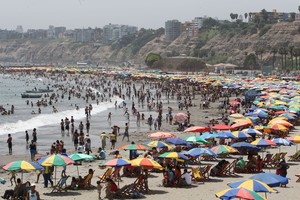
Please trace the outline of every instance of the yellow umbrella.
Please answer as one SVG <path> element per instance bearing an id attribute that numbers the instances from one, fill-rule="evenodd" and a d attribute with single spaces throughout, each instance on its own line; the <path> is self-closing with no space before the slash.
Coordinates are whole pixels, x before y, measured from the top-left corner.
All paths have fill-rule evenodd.
<path id="1" fill-rule="evenodd" d="M 153 160 L 148 158 L 138 158 L 134 159 L 130 161 L 132 167 L 133 166 L 135 167 L 139 166 L 145 169 L 157 169 L 162 170 L 163 168 L 160 164 Z"/>
<path id="2" fill-rule="evenodd" d="M 247 117 L 245 117 L 243 118 L 234 120 L 233 122 L 237 123 L 244 122 L 248 123 L 252 125 L 253 124 L 251 119 Z"/>
<path id="3" fill-rule="evenodd" d="M 287 105 L 287 103 L 282 101 L 275 101 L 275 105 Z"/>
<path id="4" fill-rule="evenodd" d="M 270 124 L 278 120 L 283 120 L 287 121 L 288 119 L 284 117 L 279 117 L 275 118 L 269 121 L 269 125 Z"/>
<path id="5" fill-rule="evenodd" d="M 271 126 L 271 127 L 276 124 L 280 124 L 286 126 L 286 127 L 290 127 L 294 125 L 286 121 L 282 120 L 277 120 L 272 122 L 271 122 L 267 125 L 270 126 Z"/>
<path id="6" fill-rule="evenodd" d="M 289 129 L 283 125 L 279 124 L 273 124 L 271 127 L 271 129 L 279 131 L 286 131 Z"/>

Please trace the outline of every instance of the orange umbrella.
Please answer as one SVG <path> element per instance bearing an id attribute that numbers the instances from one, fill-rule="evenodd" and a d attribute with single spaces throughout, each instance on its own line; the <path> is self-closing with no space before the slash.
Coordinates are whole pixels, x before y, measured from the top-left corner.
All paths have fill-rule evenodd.
<path id="1" fill-rule="evenodd" d="M 251 126 L 251 124 L 247 122 L 240 122 L 235 124 L 234 123 L 231 127 L 233 128 L 231 129 L 235 129 L 243 127 L 247 127 Z"/>
<path id="2" fill-rule="evenodd" d="M 275 121 L 274 121 L 268 124 L 269 125 L 272 127 L 272 126 L 276 124 L 280 124 L 286 126 L 287 127 L 291 127 L 294 125 L 284 120 L 277 120 Z"/>
<path id="3" fill-rule="evenodd" d="M 286 131 L 289 129 L 285 126 L 280 124 L 273 124 L 271 127 L 271 129 L 279 131 Z"/>
<path id="4" fill-rule="evenodd" d="M 148 133 L 148 137 L 151 138 L 164 139 L 169 138 L 173 138 L 177 137 L 173 134 L 166 132 L 157 132 L 149 134 Z"/>
<path id="5" fill-rule="evenodd" d="M 137 144 L 127 144 L 129 145 L 125 145 L 119 148 L 119 150 L 144 150 L 144 151 L 148 150 L 145 146 Z"/>

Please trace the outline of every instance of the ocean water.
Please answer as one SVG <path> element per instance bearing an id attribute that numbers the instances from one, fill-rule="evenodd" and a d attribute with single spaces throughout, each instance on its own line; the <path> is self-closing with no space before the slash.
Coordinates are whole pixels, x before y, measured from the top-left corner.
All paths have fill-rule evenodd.
<path id="1" fill-rule="evenodd" d="M 8 134 L 9 133 L 13 134 L 27 130 L 31 130 L 34 128 L 38 128 L 51 125 L 59 124 L 61 119 L 70 118 L 72 116 L 77 120 L 85 119 L 84 107 L 90 103 L 93 105 L 92 115 L 96 115 L 110 108 L 114 108 L 114 102 L 117 101 L 122 102 L 118 97 L 112 97 L 111 101 L 101 102 L 97 106 L 96 102 L 91 102 L 87 103 L 81 99 L 73 97 L 69 101 L 67 96 L 65 94 L 64 99 L 60 98 L 57 103 L 52 104 L 57 108 L 59 112 L 55 113 L 52 112 L 52 106 L 49 105 L 46 107 L 41 106 L 42 114 L 31 114 L 32 110 L 38 113 L 38 108 L 36 105 L 37 99 L 27 99 L 35 105 L 32 108 L 30 102 L 27 106 L 25 98 L 21 98 L 21 94 L 27 90 L 31 90 L 36 87 L 45 89 L 51 80 L 41 78 L 27 77 L 17 77 L 0 75 L 0 103 L 4 108 L 9 110 L 13 104 L 15 108 L 15 113 L 11 115 L 1 115 L 0 128 L 0 135 Z M 79 106 L 79 110 L 75 110 L 75 104 Z M 95 93 L 100 91 L 93 89 Z M 61 95 L 61 90 L 57 92 Z M 50 88 L 52 89 L 57 90 L 54 88 Z"/>

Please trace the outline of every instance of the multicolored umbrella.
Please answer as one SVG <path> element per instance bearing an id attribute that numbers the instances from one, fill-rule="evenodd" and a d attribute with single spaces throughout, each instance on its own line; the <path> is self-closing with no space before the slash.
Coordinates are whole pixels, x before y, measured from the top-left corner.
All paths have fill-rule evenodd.
<path id="1" fill-rule="evenodd" d="M 207 127 L 193 126 L 194 127 L 190 127 L 183 131 L 186 132 L 203 132 L 208 131 L 208 128 Z"/>
<path id="2" fill-rule="evenodd" d="M 259 147 L 263 147 L 276 146 L 276 144 L 270 140 L 264 139 L 257 139 L 251 143 L 253 145 Z"/>
<path id="3" fill-rule="evenodd" d="M 215 194 L 216 196 L 217 197 L 221 199 L 227 199 L 225 200 L 237 198 L 249 200 L 266 200 L 265 198 L 255 192 L 251 190 L 248 190 L 244 188 L 229 188 L 231 189 L 226 189 Z"/>
<path id="4" fill-rule="evenodd" d="M 74 164 L 74 160 L 73 160 L 70 158 L 69 157 L 57 154 L 54 154 L 54 155 L 42 157 L 38 162 L 40 165 L 45 166 L 64 166 L 72 164 Z"/>
<path id="5" fill-rule="evenodd" d="M 235 135 L 234 137 L 231 132 L 225 132 L 221 131 L 223 132 L 219 132 L 218 131 L 217 136 L 216 138 L 225 139 L 235 139 Z"/>
<path id="6" fill-rule="evenodd" d="M 294 145 L 294 143 L 287 139 L 281 138 L 277 138 L 270 140 L 273 142 L 278 146 L 289 146 Z"/>
<path id="7" fill-rule="evenodd" d="M 149 150 L 142 145 L 138 144 L 127 144 L 129 145 L 125 145 L 119 148 L 119 150 L 142 150 L 144 151 Z"/>
<path id="8" fill-rule="evenodd" d="M 185 153 L 185 155 L 188 155 L 194 157 L 198 157 L 204 155 L 206 155 L 216 157 L 217 155 L 209 149 L 205 148 L 194 148 Z"/>
<path id="9" fill-rule="evenodd" d="M 99 164 L 100 167 L 106 166 L 115 167 L 130 166 L 131 165 L 130 161 L 125 159 L 118 158 L 116 159 L 110 160 L 103 163 Z"/>
<path id="10" fill-rule="evenodd" d="M 285 126 L 280 124 L 272 124 L 270 127 L 271 129 L 279 131 L 286 131 L 289 129 Z"/>
<path id="11" fill-rule="evenodd" d="M 187 137 L 183 140 L 190 143 L 194 143 L 195 145 L 195 143 L 200 144 L 209 144 L 209 142 L 208 142 L 200 137 L 201 136 L 191 136 Z"/>
<path id="12" fill-rule="evenodd" d="M 258 180 L 255 180 L 252 179 L 248 180 L 243 180 L 227 184 L 229 187 L 234 188 L 243 188 L 257 192 L 262 192 L 277 193 L 277 191 L 273 189 L 266 184 Z"/>
<path id="13" fill-rule="evenodd" d="M 213 126 L 212 129 L 217 130 L 231 130 L 232 128 L 233 127 L 224 124 L 220 124 L 220 125 Z"/>
<path id="14" fill-rule="evenodd" d="M 245 139 L 252 138 L 252 136 L 248 134 L 241 131 L 235 131 L 231 133 L 233 134 L 232 135 L 239 139 Z"/>
<path id="15" fill-rule="evenodd" d="M 180 153 L 174 152 L 168 152 L 164 153 L 158 156 L 160 158 L 167 158 L 176 159 L 189 160 L 187 159 L 189 158 L 184 155 Z"/>
<path id="16" fill-rule="evenodd" d="M 238 150 L 232 147 L 225 145 L 220 145 L 218 146 L 212 147 L 210 150 L 216 154 L 219 155 L 224 155 L 234 153 L 238 153 Z"/>
<path id="17" fill-rule="evenodd" d="M 11 162 L 2 167 L 4 170 L 11 171 L 32 171 L 39 170 L 43 171 L 44 169 L 43 167 L 33 162 L 21 161 L 13 161 L 15 162 Z"/>
<path id="18" fill-rule="evenodd" d="M 168 150 L 172 150 L 174 148 L 168 144 L 164 142 L 158 141 L 150 141 L 145 143 L 144 144 L 149 147 L 164 148 L 168 148 Z"/>
<path id="19" fill-rule="evenodd" d="M 157 169 L 162 170 L 163 168 L 160 164 L 153 160 L 148 158 L 137 158 L 135 159 L 134 159 L 130 161 L 132 167 L 133 166 L 139 166 L 145 169 Z"/>
<path id="20" fill-rule="evenodd" d="M 148 137 L 150 138 L 163 139 L 169 138 L 173 138 L 177 137 L 173 134 L 166 132 L 157 132 L 149 134 L 148 133 Z"/>
<path id="21" fill-rule="evenodd" d="M 294 142 L 292 143 L 300 144 L 300 136 L 298 135 L 296 136 L 288 137 L 287 139 L 290 141 Z"/>
<path id="22" fill-rule="evenodd" d="M 241 131 L 245 133 L 246 133 L 252 136 L 259 135 L 259 136 L 263 135 L 261 132 L 255 129 L 249 128 L 250 129 L 245 129 Z"/>
<path id="23" fill-rule="evenodd" d="M 252 125 L 252 123 L 246 122 L 239 122 L 237 123 L 236 123 L 231 126 L 233 128 L 230 130 L 236 130 L 243 127 L 246 128 L 244 127 L 248 127 Z"/>
<path id="24" fill-rule="evenodd" d="M 284 120 L 280 119 L 278 120 L 276 120 L 272 122 L 268 123 L 268 126 L 272 127 L 273 125 L 280 124 L 287 127 L 291 127 L 294 125 Z"/>
<path id="25" fill-rule="evenodd" d="M 284 185 L 288 184 L 288 178 L 283 177 L 275 174 L 269 173 L 260 173 L 250 177 L 249 179 L 252 179 L 260 181 L 266 184 L 271 187 L 275 187 L 277 186 Z"/>

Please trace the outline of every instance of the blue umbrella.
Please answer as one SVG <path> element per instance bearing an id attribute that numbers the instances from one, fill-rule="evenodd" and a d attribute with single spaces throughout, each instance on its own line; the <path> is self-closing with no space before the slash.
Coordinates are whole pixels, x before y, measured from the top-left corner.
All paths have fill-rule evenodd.
<path id="1" fill-rule="evenodd" d="M 268 186 L 273 187 L 279 186 L 282 185 L 286 185 L 288 183 L 288 179 L 284 177 L 275 174 L 269 173 L 260 173 L 250 177 L 249 179 L 251 179 L 258 180 L 267 184 Z"/>
<path id="2" fill-rule="evenodd" d="M 236 148 L 240 149 L 255 150 L 259 151 L 261 149 L 249 143 L 245 142 L 237 142 L 239 143 L 235 143 L 230 146 Z"/>
<path id="3" fill-rule="evenodd" d="M 229 138 L 234 139 L 237 138 L 235 136 L 230 133 L 232 132 L 226 132 L 222 131 L 224 132 L 218 132 L 217 136 L 218 134 L 217 138 L 224 139 L 231 139 Z"/>
<path id="4" fill-rule="evenodd" d="M 288 119 L 290 121 L 292 121 L 296 119 L 296 118 L 287 114 L 282 114 L 278 116 L 280 117 L 284 117 Z"/>
<path id="5" fill-rule="evenodd" d="M 192 146 L 185 141 L 179 138 L 169 138 L 165 140 L 165 142 L 176 145 L 179 145 L 191 147 Z"/>
<path id="6" fill-rule="evenodd" d="M 185 154 L 190 156 L 197 157 L 202 155 L 206 155 L 216 157 L 217 155 L 209 149 L 203 148 L 194 148 L 192 149 L 185 153 Z"/>
<path id="7" fill-rule="evenodd" d="M 206 133 L 208 134 L 204 134 L 200 135 L 201 138 L 205 140 L 210 139 L 217 138 L 218 134 L 214 134 Z"/>
<path id="8" fill-rule="evenodd" d="M 286 139 L 282 138 L 277 138 L 270 140 L 272 141 L 278 146 L 289 146 L 294 145 L 294 143 Z"/>

